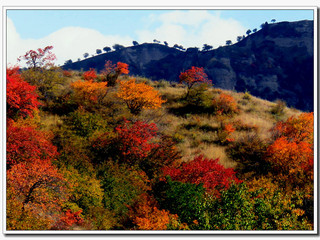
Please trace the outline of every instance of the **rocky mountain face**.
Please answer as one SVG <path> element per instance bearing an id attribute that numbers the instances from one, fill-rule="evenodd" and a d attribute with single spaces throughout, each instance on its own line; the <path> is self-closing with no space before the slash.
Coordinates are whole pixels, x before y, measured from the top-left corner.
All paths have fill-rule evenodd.
<path id="1" fill-rule="evenodd" d="M 209 51 L 200 51 L 196 48 L 190 48 L 185 51 L 159 44 L 147 43 L 103 54 L 77 62 L 63 66 L 64 69 L 87 70 L 94 68 L 98 71 L 102 70 L 106 61 L 110 60 L 115 63 L 119 61 L 129 64 L 130 74 L 147 77 L 153 80 L 164 79 L 168 81 L 179 81 L 179 73 L 193 66 L 203 67 L 216 88 L 233 89 L 237 91 L 248 91 L 253 95 L 272 101 L 279 99 L 283 100 L 290 106 L 306 111 L 313 111 L 314 68 L 313 63 L 313 21 L 299 21 L 297 22 L 283 22 L 265 25 L 262 29 L 246 37 L 237 43 L 229 46 L 220 47 Z"/>

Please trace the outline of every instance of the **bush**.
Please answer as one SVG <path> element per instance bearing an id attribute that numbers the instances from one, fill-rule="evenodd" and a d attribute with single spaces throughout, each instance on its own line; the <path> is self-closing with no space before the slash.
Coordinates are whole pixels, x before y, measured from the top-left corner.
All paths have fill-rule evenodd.
<path id="1" fill-rule="evenodd" d="M 247 135 L 232 143 L 228 147 L 226 151 L 229 157 L 237 162 L 237 171 L 242 174 L 247 174 L 249 173 L 255 175 L 267 174 L 270 170 L 270 165 L 264 159 L 267 147 L 267 144 L 263 141 L 257 135 Z"/>
<path id="2" fill-rule="evenodd" d="M 284 114 L 284 111 L 286 107 L 286 103 L 285 102 L 281 100 L 277 100 L 276 103 L 277 104 L 273 106 L 270 111 L 271 113 L 272 114 L 276 116 L 280 116 Z"/>
<path id="3" fill-rule="evenodd" d="M 81 108 L 71 113 L 66 117 L 65 121 L 72 131 L 73 131 L 78 135 L 84 137 L 90 137 L 95 131 L 103 129 L 106 129 L 106 124 L 102 116 L 98 114 L 87 112 Z"/>
<path id="4" fill-rule="evenodd" d="M 220 93 L 219 97 L 215 99 L 212 101 L 212 105 L 215 110 L 216 113 L 221 114 L 231 114 L 238 113 L 239 111 L 237 104 L 235 100 L 231 95 L 223 93 Z"/>
<path id="5" fill-rule="evenodd" d="M 205 190 L 202 185 L 198 185 L 190 183 L 185 183 L 177 181 L 173 181 L 168 177 L 166 182 L 161 181 L 156 184 L 153 189 L 154 194 L 160 206 L 160 208 L 168 210 L 172 213 L 178 215 L 181 222 L 186 223 L 191 227 L 195 225 L 195 222 L 202 222 L 204 217 L 203 207 L 204 199 L 204 194 Z"/>
<path id="6" fill-rule="evenodd" d="M 202 184 L 206 191 L 215 196 L 219 196 L 220 189 L 228 189 L 231 183 L 234 182 L 238 183 L 239 181 L 235 175 L 234 169 L 230 168 L 224 168 L 224 166 L 218 163 L 218 159 L 208 159 L 200 155 L 189 162 L 183 163 L 178 167 L 168 167 L 164 168 L 164 176 L 168 176 L 175 181 L 187 182 L 195 184 Z"/>
<path id="7" fill-rule="evenodd" d="M 98 177 L 101 181 L 101 185 L 104 191 L 103 202 L 105 208 L 115 213 L 116 216 L 121 220 L 126 221 L 126 215 L 128 212 L 128 206 L 131 206 L 140 195 L 150 190 L 149 181 L 144 172 L 139 170 L 131 169 L 124 164 L 118 164 L 110 161 L 100 165 L 98 169 Z"/>
<path id="8" fill-rule="evenodd" d="M 200 110 L 198 111 L 204 110 L 209 108 L 211 104 L 211 97 L 208 92 L 208 84 L 204 83 L 200 84 L 191 89 L 190 90 L 188 95 L 186 99 L 186 101 L 188 105 L 188 107 L 196 108 L 200 108 Z"/>
<path id="9" fill-rule="evenodd" d="M 60 92 L 63 85 L 66 81 L 66 79 L 63 75 L 61 69 L 57 68 L 51 68 L 49 69 L 30 69 L 26 70 L 21 73 L 23 79 L 24 79 L 29 83 L 32 85 L 37 86 L 37 88 L 39 95 L 40 99 L 47 103 L 53 100 L 58 96 L 60 95 Z"/>

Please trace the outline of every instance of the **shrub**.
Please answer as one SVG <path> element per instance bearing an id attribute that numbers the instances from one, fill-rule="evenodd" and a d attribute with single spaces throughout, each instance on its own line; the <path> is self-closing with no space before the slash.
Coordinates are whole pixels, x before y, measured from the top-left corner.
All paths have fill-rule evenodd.
<path id="1" fill-rule="evenodd" d="M 103 191 L 100 184 L 100 181 L 90 174 L 83 174 L 85 173 L 80 174 L 76 169 L 70 167 L 63 171 L 64 176 L 68 183 L 68 187 L 69 197 L 68 201 L 75 204 L 82 209 L 85 214 L 88 212 L 91 206 L 100 207 L 102 206 L 103 195 Z"/>
<path id="2" fill-rule="evenodd" d="M 210 96 L 207 91 L 208 89 L 208 84 L 204 83 L 203 83 L 196 86 L 190 90 L 187 98 L 186 99 L 188 106 L 196 109 L 201 109 L 198 111 L 205 111 L 205 109 L 209 108 L 211 104 L 211 101 Z"/>
<path id="3" fill-rule="evenodd" d="M 239 112 L 236 101 L 235 100 L 231 95 L 223 93 L 220 93 L 220 94 L 218 98 L 213 100 L 212 105 L 215 110 L 218 114 L 233 114 Z"/>
<path id="4" fill-rule="evenodd" d="M 286 103 L 284 101 L 278 100 L 276 101 L 276 105 L 273 106 L 270 111 L 271 113 L 272 114 L 276 116 L 280 116 L 284 114 L 284 111 L 286 107 Z"/>
<path id="5" fill-rule="evenodd" d="M 270 166 L 264 159 L 267 147 L 267 143 L 260 139 L 259 136 L 254 134 L 255 135 L 247 135 L 232 143 L 228 147 L 226 151 L 229 156 L 238 163 L 237 166 L 237 171 L 244 175 L 248 173 L 255 175 L 267 174 L 270 170 Z"/>
<path id="6" fill-rule="evenodd" d="M 231 123 L 221 123 L 222 127 L 219 128 L 217 132 L 218 141 L 223 145 L 230 143 L 234 141 L 234 139 L 229 136 L 235 131 L 235 129 Z"/>
<path id="7" fill-rule="evenodd" d="M 63 72 L 63 76 L 68 77 L 68 78 L 72 77 L 72 72 L 65 70 Z"/>
<path id="8" fill-rule="evenodd" d="M 158 209 L 157 202 L 153 198 L 146 194 L 141 194 L 134 204 L 129 207 L 129 217 L 135 226 L 134 229 L 143 230 L 167 230 L 167 228 L 173 221 L 177 221 L 178 217 L 177 215 L 170 214 L 170 212 L 166 210 L 162 209 L 162 210 Z"/>
<path id="9" fill-rule="evenodd" d="M 106 129 L 106 124 L 102 116 L 98 114 L 88 112 L 81 108 L 80 108 L 74 112 L 70 113 L 65 119 L 65 123 L 68 125 L 71 130 L 75 132 L 76 135 L 83 137 L 90 137 L 95 131 L 99 130 Z"/>
<path id="10" fill-rule="evenodd" d="M 58 155 L 57 148 L 51 143 L 52 135 L 50 132 L 46 132 L 38 130 L 36 128 L 29 126 L 20 126 L 16 124 L 12 121 L 9 121 L 7 129 L 7 168 L 10 168 L 14 165 L 22 162 L 45 161 L 51 161 L 55 159 Z"/>

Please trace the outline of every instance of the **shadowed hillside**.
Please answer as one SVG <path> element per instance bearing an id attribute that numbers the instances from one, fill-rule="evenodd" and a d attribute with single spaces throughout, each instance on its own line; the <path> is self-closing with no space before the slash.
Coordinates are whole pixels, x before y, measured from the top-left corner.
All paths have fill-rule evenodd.
<path id="1" fill-rule="evenodd" d="M 102 70 L 106 60 L 114 62 L 120 61 L 129 64 L 131 74 L 145 77 L 155 80 L 165 79 L 169 81 L 178 81 L 179 73 L 193 66 L 204 67 L 205 71 L 216 87 L 232 90 L 242 91 L 246 90 L 256 96 L 273 101 L 277 99 L 282 99 L 290 106 L 306 111 L 313 111 L 313 21 L 301 21 L 297 22 L 283 22 L 265 25 L 261 30 L 248 36 L 237 43 L 229 46 L 222 47 L 209 51 L 199 51 L 193 48 L 183 51 L 159 44 L 147 43 L 103 54 L 63 66 L 65 69 L 80 70 L 88 70 L 93 67 L 98 71 Z"/>

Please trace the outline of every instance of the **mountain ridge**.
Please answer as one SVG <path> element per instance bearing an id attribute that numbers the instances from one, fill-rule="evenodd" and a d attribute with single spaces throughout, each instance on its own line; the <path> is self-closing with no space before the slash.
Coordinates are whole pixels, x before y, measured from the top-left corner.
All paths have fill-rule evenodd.
<path id="1" fill-rule="evenodd" d="M 115 63 L 119 61 L 129 64 L 130 74 L 149 78 L 153 80 L 159 80 L 163 79 L 174 82 L 179 80 L 179 73 L 193 66 L 203 67 L 208 76 L 212 80 L 215 87 L 231 90 L 242 91 L 247 91 L 256 96 L 272 101 L 279 99 L 284 100 L 290 107 L 294 107 L 304 111 L 313 111 L 313 21 L 306 20 L 294 22 L 282 22 L 270 24 L 265 24 L 263 28 L 255 33 L 249 35 L 235 44 L 207 51 L 200 51 L 195 48 L 189 48 L 185 51 L 155 43 L 146 43 L 121 49 L 116 51 L 105 53 L 80 61 L 62 66 L 64 69 L 77 70 L 88 70 L 92 68 L 99 72 L 104 68 L 105 61 L 110 60 Z"/>

